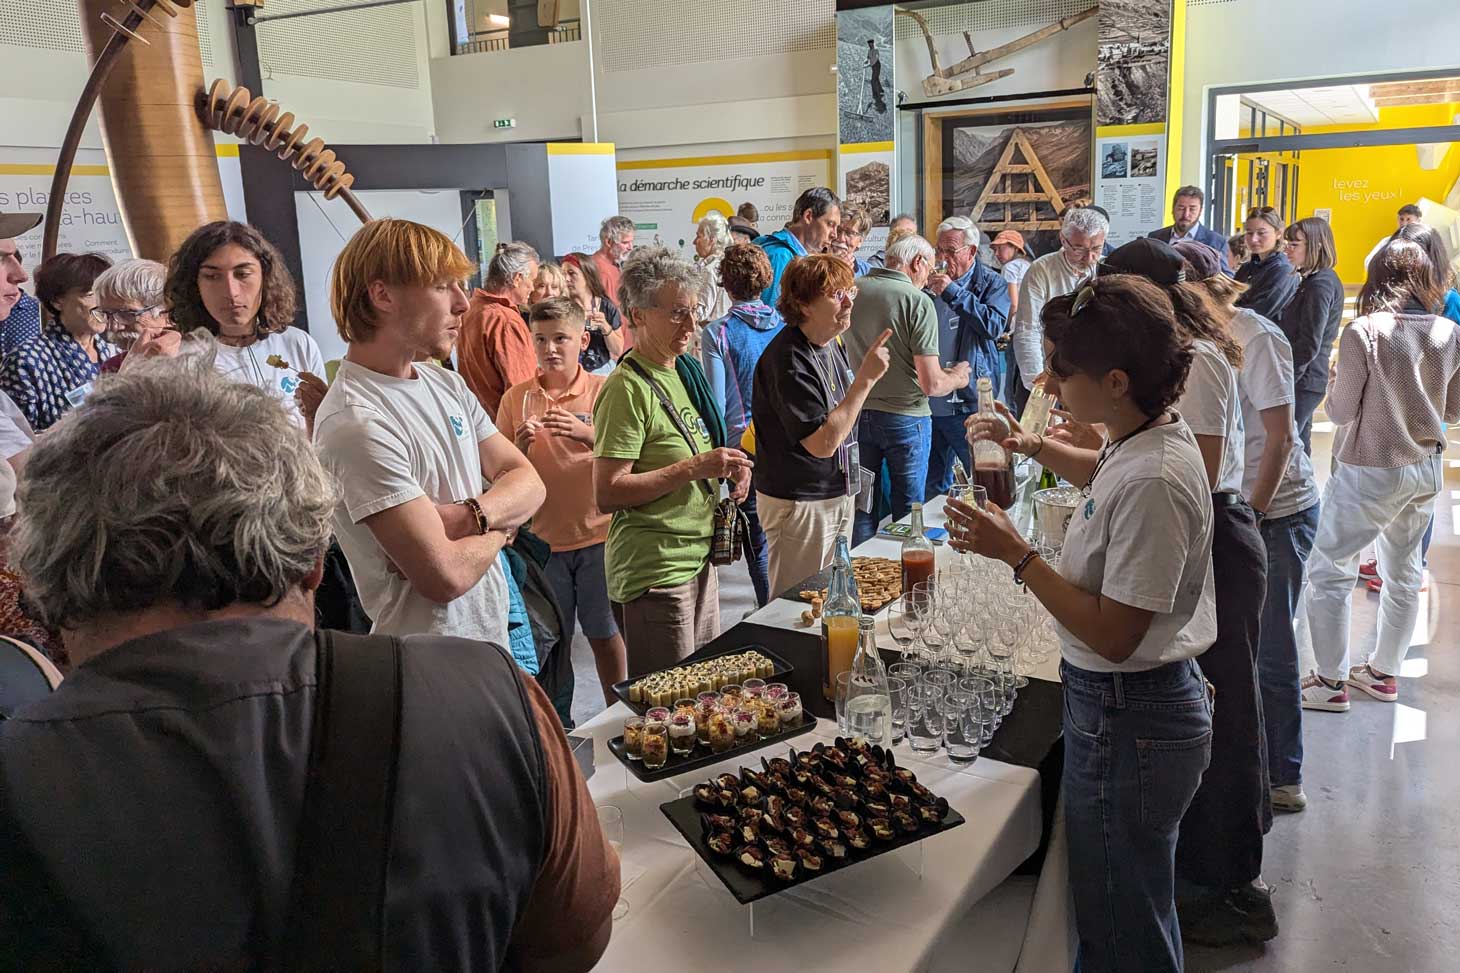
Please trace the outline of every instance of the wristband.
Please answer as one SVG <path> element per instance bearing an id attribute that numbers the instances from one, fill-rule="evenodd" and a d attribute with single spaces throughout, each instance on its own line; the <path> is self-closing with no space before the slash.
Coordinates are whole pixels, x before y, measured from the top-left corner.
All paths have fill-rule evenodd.
<path id="1" fill-rule="evenodd" d="M 480 535 L 484 535 L 488 533 L 490 529 L 490 525 L 486 516 L 478 500 L 474 496 L 459 502 L 472 512 Z"/>
<path id="2" fill-rule="evenodd" d="M 1038 551 L 1031 547 L 1013 569 L 1013 578 L 1016 585 L 1023 585 L 1022 573 L 1025 569 L 1035 558 L 1039 557 Z"/>
<path id="3" fill-rule="evenodd" d="M 1027 455 L 1032 459 L 1041 454 L 1045 442 L 1044 437 L 1040 434 L 1035 434 L 1038 439 L 1038 444 L 1035 450 Z"/>

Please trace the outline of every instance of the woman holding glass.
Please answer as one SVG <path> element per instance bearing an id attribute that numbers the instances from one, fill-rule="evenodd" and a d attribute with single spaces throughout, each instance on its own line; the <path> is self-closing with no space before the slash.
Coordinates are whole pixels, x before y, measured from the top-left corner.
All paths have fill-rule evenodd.
<path id="1" fill-rule="evenodd" d="M 1189 343 L 1179 336 L 1171 301 L 1159 287 L 1138 277 L 1122 275 L 1097 278 L 1073 295 L 1054 299 L 1043 310 L 1048 388 L 1079 422 L 1104 424 L 1107 440 L 1098 451 L 1024 432 L 1002 409 L 1003 422 L 975 416 L 968 425 L 974 438 L 996 438 L 1083 487 L 1084 498 L 1068 528 L 1058 570 L 1043 560 L 995 504 L 982 510 L 954 499 L 948 505 L 952 547 L 1005 562 L 1054 617 L 1061 645 L 1066 756 L 1063 776 L 1071 876 L 1083 971 L 1181 970 L 1183 953 L 1174 895 L 1174 860 L 1179 825 L 1211 754 L 1211 704 L 1196 659 L 1213 642 L 1216 626 L 1211 568 L 1212 506 L 1202 455 L 1188 426 L 1170 407 L 1181 394 L 1192 359 Z"/>

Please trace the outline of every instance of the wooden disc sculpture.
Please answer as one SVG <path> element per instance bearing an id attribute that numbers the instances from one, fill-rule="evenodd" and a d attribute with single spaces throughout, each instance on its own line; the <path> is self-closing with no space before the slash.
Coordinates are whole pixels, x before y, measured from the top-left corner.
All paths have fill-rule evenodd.
<path id="1" fill-rule="evenodd" d="M 353 178 L 320 138 L 304 141 L 308 130 L 275 103 L 218 80 L 205 92 L 193 0 L 77 0 L 92 71 L 72 117 L 53 178 L 44 227 L 43 259 L 55 255 L 67 185 L 80 140 L 93 106 L 99 104 L 103 142 L 119 210 L 135 255 L 163 262 L 200 225 L 227 217 L 212 131 L 221 131 L 278 154 L 328 198 L 341 197 L 363 223 L 370 215 L 350 190 Z"/>

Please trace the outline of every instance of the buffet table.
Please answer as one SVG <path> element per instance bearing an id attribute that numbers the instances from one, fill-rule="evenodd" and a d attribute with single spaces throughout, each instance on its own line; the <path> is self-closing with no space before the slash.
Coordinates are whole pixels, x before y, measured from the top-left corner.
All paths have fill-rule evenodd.
<path id="1" fill-rule="evenodd" d="M 686 776 L 652 784 L 633 779 L 606 747 L 631 711 L 620 703 L 574 731 L 594 741 L 596 771 L 589 785 L 595 804 L 618 806 L 625 822 L 623 898 L 629 906 L 599 967 L 604 970 L 641 970 L 647 965 L 745 962 L 748 970 L 825 970 L 842 963 L 889 971 L 954 967 L 1043 971 L 1072 969 L 1074 952 L 1063 829 L 1057 810 L 1063 747 L 1059 746 L 1062 705 L 1057 653 L 1032 674 L 1017 703 L 977 762 L 960 766 L 940 754 L 925 758 L 900 744 L 896 758 L 968 820 L 961 827 L 742 907 L 699 860 L 658 808 L 698 782 L 785 751 L 784 745 L 744 754 Z M 783 657 L 796 671 L 786 680 L 821 721 L 813 732 L 791 741 L 799 750 L 836 736 L 835 718 L 820 692 L 821 642 L 819 625 L 804 625 L 798 585 L 696 653 L 705 656 L 756 643 Z M 1019 869 L 1036 876 L 1033 891 L 993 898 L 997 916 L 978 920 L 980 902 Z M 899 558 L 901 541 L 877 536 L 853 550 L 853 556 Z M 943 527 L 945 497 L 924 504 L 925 526 Z M 895 658 L 885 610 L 877 615 L 879 641 L 889 662 Z M 1031 483 L 1012 514 L 1023 530 L 1029 528 Z M 939 566 L 961 556 L 944 544 L 934 550 Z M 1010 913 L 1028 921 L 1010 923 Z"/>

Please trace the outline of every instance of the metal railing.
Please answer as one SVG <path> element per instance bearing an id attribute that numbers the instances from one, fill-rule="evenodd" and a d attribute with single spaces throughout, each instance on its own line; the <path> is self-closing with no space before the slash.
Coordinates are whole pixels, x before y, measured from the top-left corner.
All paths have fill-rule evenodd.
<path id="1" fill-rule="evenodd" d="M 456 43 L 452 51 L 456 55 L 499 51 L 511 49 L 509 28 L 502 27 L 487 31 L 474 32 L 465 41 Z M 581 22 L 576 19 L 561 21 L 557 27 L 547 29 L 546 44 L 558 44 L 582 40 Z"/>

